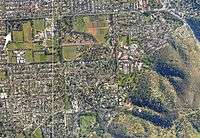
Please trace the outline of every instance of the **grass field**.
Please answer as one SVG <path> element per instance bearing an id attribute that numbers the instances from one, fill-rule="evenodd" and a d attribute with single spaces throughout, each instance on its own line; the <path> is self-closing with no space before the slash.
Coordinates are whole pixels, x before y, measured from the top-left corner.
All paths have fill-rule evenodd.
<path id="1" fill-rule="evenodd" d="M 9 62 L 11 63 L 15 63 L 16 61 L 16 55 L 10 50 L 16 50 L 21 49 L 25 51 L 25 53 L 24 57 L 27 62 L 33 62 L 34 60 L 35 58 L 35 61 L 40 62 L 48 61 L 49 57 L 43 53 L 39 53 L 33 56 L 32 50 L 33 51 L 37 50 L 41 50 L 45 47 L 38 43 L 33 43 L 32 38 L 32 29 L 34 34 L 35 34 L 38 32 L 39 32 L 43 31 L 45 27 L 45 23 L 43 19 L 39 19 L 37 20 L 33 20 L 31 25 L 31 21 L 26 21 L 28 22 L 23 23 L 23 30 L 21 31 L 13 31 L 12 34 L 13 42 L 9 43 L 7 47 L 8 52 L 9 56 Z M 33 58 L 34 56 L 34 59 Z"/>
<path id="2" fill-rule="evenodd" d="M 24 41 L 23 32 L 24 31 L 14 31 L 12 32 L 13 38 L 13 42 L 20 43 L 18 42 L 23 42 Z"/>
<path id="3" fill-rule="evenodd" d="M 69 98 L 66 94 L 64 97 L 64 104 L 65 102 L 64 108 L 65 110 L 69 110 L 71 108 Z"/>
<path id="4" fill-rule="evenodd" d="M 9 43 L 7 46 L 8 51 L 9 50 L 13 50 L 23 48 L 22 44 L 23 46 L 23 43 Z"/>
<path id="5" fill-rule="evenodd" d="M 40 128 L 39 128 L 36 130 L 35 131 L 32 136 L 31 138 L 42 138 L 42 132 Z"/>
<path id="6" fill-rule="evenodd" d="M 7 50 L 11 50 L 20 49 L 33 49 L 33 46 L 31 42 L 27 43 L 9 43 L 7 46 Z"/>
<path id="7" fill-rule="evenodd" d="M 23 30 L 24 40 L 25 42 L 29 42 L 32 41 L 32 31 L 31 22 L 26 22 L 28 23 L 24 23 L 23 26 Z"/>
<path id="8" fill-rule="evenodd" d="M 43 53 L 34 53 L 34 61 L 37 62 L 44 62 L 48 61 L 48 56 Z"/>
<path id="9" fill-rule="evenodd" d="M 105 38 L 105 36 L 108 32 L 108 23 L 106 19 L 106 16 L 99 16 L 97 17 L 90 17 L 90 19 L 88 23 L 87 24 L 87 32 L 92 34 L 97 40 L 98 42 L 103 43 L 106 41 Z"/>
<path id="10" fill-rule="evenodd" d="M 40 32 L 44 31 L 45 27 L 45 21 L 43 19 L 39 19 L 37 20 L 33 20 L 33 23 L 34 35 L 38 33 L 39 32 Z"/>
<path id="11" fill-rule="evenodd" d="M 127 36 L 119 36 L 119 42 L 123 44 L 121 45 L 127 45 Z"/>
<path id="12" fill-rule="evenodd" d="M 20 134 L 15 137 L 17 138 L 27 138 L 22 134 Z"/>
<path id="13" fill-rule="evenodd" d="M 96 38 L 99 42 L 104 43 L 106 41 L 105 38 L 105 36 L 108 32 L 109 27 L 108 26 L 108 21 L 106 20 L 106 16 L 99 16 L 98 19 L 98 24 L 97 29 L 98 27 L 97 32 Z"/>
<path id="14" fill-rule="evenodd" d="M 12 51 L 9 50 L 11 50 L 24 49 L 25 53 L 24 59 L 25 58 L 27 62 L 33 62 L 33 55 L 32 51 L 35 50 L 39 50 L 43 49 L 43 46 L 42 46 L 37 43 L 32 44 L 32 42 L 28 42 L 30 43 L 12 43 L 8 44 L 7 48 L 9 55 L 9 62 L 14 63 L 16 62 L 16 58 L 12 56 L 14 56 L 14 55 Z M 36 55 L 35 57 L 39 63 L 40 58 L 43 62 L 45 60 L 43 59 L 47 59 L 43 57 L 45 57 L 45 54 L 44 56 Z"/>
<path id="15" fill-rule="evenodd" d="M 0 72 L 0 80 L 5 80 L 6 79 L 5 72 L 1 71 Z"/>
<path id="16" fill-rule="evenodd" d="M 58 38 L 56 37 L 54 37 L 54 39 L 48 39 L 47 42 L 48 47 L 49 46 L 58 47 L 59 45 Z M 52 41 L 53 40 L 53 44 Z"/>
<path id="17" fill-rule="evenodd" d="M 97 32 L 96 38 L 98 42 L 103 43 L 106 41 L 105 36 L 108 32 L 108 28 L 99 28 L 98 27 Z"/>
<path id="18" fill-rule="evenodd" d="M 102 43 L 105 42 L 105 38 L 104 38 L 105 36 L 108 32 L 108 22 L 106 16 L 99 16 L 95 17 L 97 16 L 92 17 L 86 16 L 78 16 L 80 17 L 76 17 L 73 22 L 73 29 L 76 31 L 80 32 L 84 32 L 92 34 L 98 41 L 98 42 Z"/>
<path id="19" fill-rule="evenodd" d="M 87 135 L 92 129 L 96 123 L 96 116 L 91 114 L 86 114 L 88 115 L 82 115 L 80 118 L 80 134 L 83 135 Z"/>
<path id="20" fill-rule="evenodd" d="M 75 31 L 84 32 L 86 31 L 87 24 L 89 21 L 89 17 L 85 16 L 78 16 L 80 17 L 76 17 L 73 23 L 73 27 Z"/>
<path id="21" fill-rule="evenodd" d="M 32 54 L 32 50 L 27 50 L 25 53 L 25 57 L 26 61 L 31 62 L 33 62 Z"/>
<path id="22" fill-rule="evenodd" d="M 76 59 L 76 58 L 79 54 L 76 49 L 76 46 L 65 46 L 67 47 L 63 47 L 62 52 L 63 58 L 68 61 L 69 60 L 71 60 Z"/>
<path id="23" fill-rule="evenodd" d="M 32 54 L 32 50 L 25 50 L 25 55 L 22 57 L 25 58 L 26 62 L 33 62 Z M 16 63 L 16 56 L 15 53 L 14 55 L 12 51 L 8 51 L 9 61 L 9 63 Z"/>

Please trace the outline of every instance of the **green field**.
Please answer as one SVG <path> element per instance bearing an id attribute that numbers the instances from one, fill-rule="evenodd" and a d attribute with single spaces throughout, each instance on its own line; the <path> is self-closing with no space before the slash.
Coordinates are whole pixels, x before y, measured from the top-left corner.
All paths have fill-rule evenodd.
<path id="1" fill-rule="evenodd" d="M 108 32 L 108 29 L 106 28 L 97 28 L 97 33 L 96 38 L 98 42 L 104 43 L 106 41 L 105 37 Z"/>
<path id="2" fill-rule="evenodd" d="M 16 63 L 16 57 L 12 57 L 16 55 L 11 51 L 14 50 L 12 51 L 19 49 L 23 49 L 25 52 L 25 58 L 27 62 L 31 62 L 32 60 L 32 49 L 31 51 L 32 44 L 30 43 L 10 43 L 10 45 L 9 43 L 7 47 L 9 58 L 9 62 L 12 63 Z"/>
<path id="3" fill-rule="evenodd" d="M 59 45 L 58 38 L 56 37 L 53 38 L 55 39 L 48 39 L 47 42 L 48 47 L 49 46 L 58 47 Z M 52 40 L 53 40 L 53 41 L 52 42 Z"/>
<path id="4" fill-rule="evenodd" d="M 43 19 L 39 19 L 37 20 L 33 20 L 33 25 L 34 35 L 38 33 L 39 32 L 41 32 L 45 30 L 45 21 Z"/>
<path id="5" fill-rule="evenodd" d="M 69 98 L 66 94 L 64 97 L 64 104 L 65 102 L 64 108 L 65 110 L 69 110 L 71 107 L 70 103 Z"/>
<path id="6" fill-rule="evenodd" d="M 32 50 L 27 50 L 25 53 L 25 58 L 27 62 L 33 62 L 32 54 Z"/>
<path id="7" fill-rule="evenodd" d="M 17 138 L 27 138 L 22 134 L 20 134 L 15 137 Z"/>
<path id="8" fill-rule="evenodd" d="M 105 36 L 108 32 L 108 23 L 106 19 L 106 16 L 88 17 L 90 16 L 78 16 L 80 17 L 76 17 L 73 21 L 73 28 L 75 31 L 82 32 L 91 33 L 87 31 L 89 30 L 88 29 L 92 27 L 92 24 L 97 24 L 96 28 L 94 28 L 94 30 L 96 29 L 96 35 L 94 36 L 98 41 L 102 43 L 105 42 L 105 38 L 104 38 Z"/>
<path id="9" fill-rule="evenodd" d="M 77 47 L 75 46 L 65 46 L 64 48 L 63 46 L 62 52 L 63 58 L 66 60 L 71 60 L 76 59 L 76 58 L 79 54 L 77 50 Z"/>
<path id="10" fill-rule="evenodd" d="M 44 62 L 48 61 L 48 56 L 43 53 L 42 51 L 42 53 L 36 52 L 38 53 L 34 53 L 34 61 L 37 62 Z"/>
<path id="11" fill-rule="evenodd" d="M 23 133 L 18 134 L 17 133 L 16 138 L 43 138 L 41 129 L 39 128 L 38 128 L 31 133 L 33 134 L 29 134 L 30 132 L 27 133 L 26 131 Z"/>
<path id="12" fill-rule="evenodd" d="M 33 46 L 33 50 L 40 50 L 44 48 L 44 46 L 42 46 L 42 45 L 38 43 L 34 43 Z"/>
<path id="13" fill-rule="evenodd" d="M 89 22 L 89 17 L 80 16 L 75 18 L 73 23 L 73 27 L 75 31 L 84 32 L 85 32 L 87 27 L 87 23 Z"/>
<path id="14" fill-rule="evenodd" d="M 36 50 L 40 50 L 44 48 L 40 45 L 36 43 L 32 45 L 31 43 L 10 43 L 7 47 L 9 58 L 9 62 L 12 63 L 16 63 L 16 59 L 15 55 L 12 51 L 12 50 L 23 49 L 25 51 L 25 55 L 24 58 L 25 58 L 27 62 L 33 62 L 33 52 L 31 51 Z M 46 55 L 42 54 L 35 54 L 34 57 L 35 61 L 40 62 L 41 59 L 41 62 L 47 61 L 47 59 L 48 59 Z"/>
<path id="15" fill-rule="evenodd" d="M 105 37 L 108 32 L 108 22 L 106 16 L 98 16 L 98 19 L 97 26 L 98 24 L 97 29 L 97 33 L 96 37 L 97 41 L 102 42 L 100 43 L 104 43 L 106 41 L 105 38 Z"/>
<path id="16" fill-rule="evenodd" d="M 31 22 L 26 22 L 28 23 L 24 23 L 23 26 L 23 30 L 24 40 L 25 42 L 29 42 L 32 41 L 32 31 Z"/>
<path id="17" fill-rule="evenodd" d="M 31 138 L 42 138 L 42 132 L 40 128 L 37 128 L 34 132 Z"/>
<path id="18" fill-rule="evenodd" d="M 35 52 L 34 55 L 34 61 L 37 62 L 44 62 L 48 61 L 48 55 L 44 55 L 46 54 L 43 52 Z M 41 44 L 37 43 L 34 43 L 34 44 L 33 48 L 34 46 L 33 50 L 35 50 L 39 51 L 43 49 L 44 48 Z"/>
<path id="19" fill-rule="evenodd" d="M 5 72 L 1 71 L 0 72 L 0 80 L 5 80 L 6 78 Z"/>
<path id="20" fill-rule="evenodd" d="M 96 116 L 92 114 L 88 114 L 80 116 L 80 133 L 83 137 L 84 136 L 91 132 L 91 131 L 95 125 L 96 123 Z"/>
<path id="21" fill-rule="evenodd" d="M 21 26 L 23 26 L 23 30 L 21 31 L 12 31 L 12 36 L 14 44 L 15 43 L 24 42 L 28 42 L 32 41 L 32 31 L 31 22 L 26 22 Z"/>
<path id="22" fill-rule="evenodd" d="M 22 24 L 23 28 L 22 26 L 23 30 L 21 31 L 13 31 L 12 34 L 13 42 L 9 43 L 7 47 L 7 49 L 9 57 L 9 62 L 12 63 L 16 63 L 16 56 L 12 51 L 21 49 L 25 51 L 25 53 L 24 57 L 27 62 L 42 62 L 51 61 L 52 59 L 51 55 L 45 55 L 44 52 L 41 51 L 44 47 L 41 43 L 35 43 L 32 41 L 33 37 L 32 35 L 37 33 L 40 32 L 44 31 L 45 27 L 45 20 L 41 19 L 36 20 L 28 21 Z M 48 47 L 52 45 L 52 41 L 48 39 L 47 43 Z M 54 46 L 58 46 L 57 38 L 56 40 L 55 38 L 54 45 Z M 42 52 L 34 52 L 33 54 L 33 51 L 40 51 Z M 54 60 L 57 61 L 57 57 L 55 57 Z"/>
<path id="23" fill-rule="evenodd" d="M 23 45 L 23 43 L 9 43 L 7 46 L 7 50 L 12 50 L 24 48 Z"/>
<path id="24" fill-rule="evenodd" d="M 119 38 L 119 42 L 123 44 L 123 45 L 127 45 L 128 43 L 127 44 L 128 40 L 127 42 L 127 36 L 120 36 Z"/>
<path id="25" fill-rule="evenodd" d="M 19 43 L 17 42 L 23 42 L 24 41 L 23 32 L 24 31 L 14 31 L 12 32 L 13 42 Z"/>

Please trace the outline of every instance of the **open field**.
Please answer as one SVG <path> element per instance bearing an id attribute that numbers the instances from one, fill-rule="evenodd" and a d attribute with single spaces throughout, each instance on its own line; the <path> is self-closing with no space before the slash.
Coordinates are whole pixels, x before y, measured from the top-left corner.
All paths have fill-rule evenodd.
<path id="1" fill-rule="evenodd" d="M 37 62 L 43 62 L 48 61 L 48 56 L 45 55 L 44 52 L 37 52 L 35 53 L 34 54 L 34 61 Z"/>
<path id="2" fill-rule="evenodd" d="M 78 16 L 80 17 L 76 17 L 73 22 L 73 27 L 75 31 L 84 32 L 85 32 L 87 28 L 86 28 L 89 21 L 89 17 L 85 16 Z"/>
<path id="3" fill-rule="evenodd" d="M 42 19 L 37 19 L 39 20 L 35 20 L 31 21 L 33 22 L 33 31 L 34 29 L 33 33 L 34 35 L 38 33 L 39 32 L 40 32 L 44 31 L 45 27 L 45 21 Z"/>
<path id="4" fill-rule="evenodd" d="M 28 23 L 24 23 L 23 26 L 23 30 L 24 40 L 25 42 L 29 42 L 32 41 L 32 31 L 31 22 L 26 22 Z"/>
<path id="5" fill-rule="evenodd" d="M 45 47 L 41 41 L 37 42 L 33 41 L 33 36 L 38 33 L 44 31 L 45 27 L 45 21 L 42 19 L 37 19 L 39 20 L 35 20 L 24 22 L 22 25 L 22 31 L 13 31 L 12 34 L 12 39 L 14 40 L 7 45 L 7 49 L 9 57 L 9 62 L 12 63 L 16 63 L 16 58 L 17 60 L 16 54 L 17 53 L 13 51 L 20 51 L 18 50 L 25 52 L 23 55 L 24 60 L 29 63 L 32 62 L 43 62 L 52 61 L 52 55 L 50 54 L 45 54 L 44 49 Z M 52 40 L 48 38 L 47 42 L 47 46 L 52 46 Z M 54 39 L 54 44 L 53 44 L 56 48 L 58 46 L 58 42 L 57 39 Z M 54 60 L 56 61 L 58 60 L 57 53 L 54 57 Z M 49 53 L 52 53 L 51 50 L 50 48 Z M 56 51 L 54 50 L 54 52 L 58 52 Z"/>
<path id="6" fill-rule="evenodd" d="M 97 41 L 101 43 L 105 42 L 105 36 L 108 32 L 108 23 L 106 19 L 106 16 L 100 16 L 96 17 L 90 17 L 90 22 L 88 22 L 87 27 L 87 32 L 92 34 L 97 40 Z"/>
<path id="7" fill-rule="evenodd" d="M 17 42 L 23 42 L 24 41 L 23 32 L 24 31 L 14 31 L 12 32 L 13 42 L 19 43 Z"/>
<path id="8" fill-rule="evenodd" d="M 42 132 L 40 128 L 37 128 L 34 132 L 32 136 L 32 138 L 42 138 L 43 136 L 42 137 Z"/>
<path id="9" fill-rule="evenodd" d="M 75 46 L 65 46 L 67 47 L 63 47 L 62 50 L 62 54 L 64 59 L 67 60 L 71 60 L 76 59 L 76 58 L 79 54 L 77 50 L 77 47 Z"/>
<path id="10" fill-rule="evenodd" d="M 99 43 L 105 42 L 105 38 L 104 38 L 105 36 L 108 32 L 108 24 L 107 17 L 105 16 L 96 16 L 92 17 L 86 16 L 78 16 L 80 17 L 76 17 L 73 22 L 73 26 L 74 30 L 80 32 L 84 32 L 92 34 L 97 40 L 99 42 L 101 42 Z"/>
<path id="11" fill-rule="evenodd" d="M 5 80 L 6 78 L 5 72 L 1 71 L 0 72 L 0 80 Z"/>
<path id="12" fill-rule="evenodd" d="M 80 131 L 81 135 L 85 136 L 89 133 L 90 133 L 93 127 L 95 126 L 96 122 L 96 116 L 92 114 L 85 114 L 87 115 L 82 115 L 80 118 Z"/>

